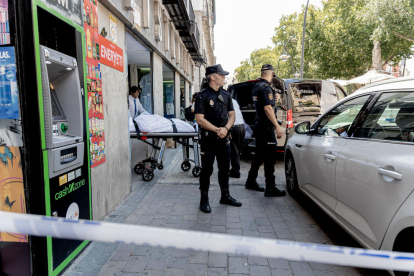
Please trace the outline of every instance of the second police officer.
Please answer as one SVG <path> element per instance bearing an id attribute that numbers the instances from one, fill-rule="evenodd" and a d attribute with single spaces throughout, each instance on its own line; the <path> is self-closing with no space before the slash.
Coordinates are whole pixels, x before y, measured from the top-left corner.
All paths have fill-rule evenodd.
<path id="1" fill-rule="evenodd" d="M 256 112 L 256 121 L 254 131 L 256 142 L 256 151 L 250 169 L 245 187 L 248 189 L 264 192 L 266 197 L 270 197 L 285 196 L 287 193 L 276 188 L 275 177 L 274 175 L 276 159 L 276 150 L 277 142 L 275 132 L 277 133 L 277 138 L 282 138 L 283 132 L 277 121 L 274 110 L 276 97 L 275 93 L 271 87 L 271 83 L 272 79 L 275 75 L 273 66 L 269 64 L 262 65 L 260 81 L 254 86 L 252 91 L 253 103 L 254 101 Z M 257 178 L 259 169 L 263 162 L 264 165 L 266 189 L 259 186 L 256 180 Z"/>
<path id="2" fill-rule="evenodd" d="M 218 179 L 221 190 L 221 196 L 220 203 L 233 206 L 240 207 L 242 203 L 231 197 L 229 193 L 229 179 L 230 151 L 228 138 L 229 132 L 235 121 L 235 112 L 230 94 L 222 88 L 225 78 L 229 73 L 223 70 L 221 65 L 215 65 L 206 68 L 206 78 L 208 82 L 207 88 L 202 91 L 197 95 L 195 105 L 195 112 L 197 123 L 201 128 L 200 150 L 202 167 L 199 179 L 201 195 L 200 206 L 201 211 L 207 213 L 211 213 L 211 208 L 209 204 L 208 192 L 210 184 L 210 177 L 213 171 L 214 160 L 217 159 L 218 169 Z"/>

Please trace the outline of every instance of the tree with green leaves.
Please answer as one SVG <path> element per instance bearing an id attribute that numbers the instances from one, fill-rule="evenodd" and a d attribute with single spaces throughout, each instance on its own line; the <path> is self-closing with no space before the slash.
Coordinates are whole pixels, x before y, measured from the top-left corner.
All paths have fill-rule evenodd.
<path id="1" fill-rule="evenodd" d="M 374 31 L 371 37 L 373 40 L 380 41 L 386 41 L 394 39 L 395 36 L 409 41 L 414 42 L 414 0 L 367 0 L 363 10 L 359 11 L 359 16 L 365 24 L 374 26 Z"/>
<path id="2" fill-rule="evenodd" d="M 378 27 L 373 20 L 366 20 L 370 17 L 361 16 L 370 1 L 379 2 L 392 2 L 388 0 L 324 0 L 321 8 L 310 5 L 308 9 L 307 24 L 305 34 L 304 78 L 319 79 L 335 78 L 340 79 L 349 79 L 363 74 L 372 68 L 372 56 L 373 44 Z M 266 61 L 263 63 L 272 63 L 276 69 L 278 59 L 283 51 L 283 45 L 292 35 L 298 39 L 297 44 L 290 42 L 286 47 L 293 61 L 295 69 L 300 68 L 302 37 L 302 28 L 304 12 L 304 6 L 302 12 L 284 16 L 280 20 L 273 39 L 274 47 L 256 50 L 251 54 L 250 59 L 246 60 L 236 69 L 238 82 L 247 80 L 246 70 L 259 67 L 258 61 Z M 413 42 L 394 34 L 379 40 L 381 43 L 383 64 L 395 64 L 404 58 L 408 58 L 414 54 Z M 279 78 L 292 78 L 292 71 L 290 63 L 280 61 Z M 404 37 L 409 35 L 408 31 L 399 30 Z M 411 25 L 404 27 L 408 30 Z M 408 0 L 395 0 L 399 1 L 410 1 Z"/>

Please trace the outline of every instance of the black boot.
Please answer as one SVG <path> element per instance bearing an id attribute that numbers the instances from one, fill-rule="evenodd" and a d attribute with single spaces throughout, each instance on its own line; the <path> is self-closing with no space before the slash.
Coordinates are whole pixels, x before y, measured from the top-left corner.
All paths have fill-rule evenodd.
<path id="1" fill-rule="evenodd" d="M 241 207 L 242 205 L 243 204 L 230 196 L 229 191 L 228 189 L 222 189 L 221 192 L 222 193 L 220 201 L 221 204 L 224 204 L 237 207 Z"/>
<path id="2" fill-rule="evenodd" d="M 237 171 L 230 170 L 229 173 L 229 177 L 234 178 L 240 178 L 241 176 L 240 172 L 235 172 Z"/>
<path id="3" fill-rule="evenodd" d="M 258 186 L 260 185 L 256 182 L 258 181 L 250 181 L 248 179 L 245 185 L 245 188 L 248 189 L 257 191 L 262 192 L 266 191 L 265 190 L 265 188 Z"/>
<path id="4" fill-rule="evenodd" d="M 205 213 L 209 213 L 211 212 L 211 208 L 209 204 L 208 191 L 201 191 L 200 209 L 201 211 Z"/>
<path id="5" fill-rule="evenodd" d="M 270 185 L 266 184 L 266 189 L 264 195 L 266 197 L 279 197 L 286 196 L 286 192 L 277 188 L 275 184 Z"/>

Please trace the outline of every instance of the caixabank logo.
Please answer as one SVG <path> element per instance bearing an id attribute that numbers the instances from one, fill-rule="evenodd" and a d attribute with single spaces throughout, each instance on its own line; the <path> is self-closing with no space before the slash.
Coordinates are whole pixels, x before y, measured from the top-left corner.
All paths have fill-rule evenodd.
<path id="1" fill-rule="evenodd" d="M 75 182 L 70 184 L 64 188 L 64 189 L 60 191 L 55 194 L 55 200 L 58 200 L 62 198 L 75 191 L 81 187 L 85 185 L 85 181 L 84 179 L 80 181 L 75 183 Z"/>

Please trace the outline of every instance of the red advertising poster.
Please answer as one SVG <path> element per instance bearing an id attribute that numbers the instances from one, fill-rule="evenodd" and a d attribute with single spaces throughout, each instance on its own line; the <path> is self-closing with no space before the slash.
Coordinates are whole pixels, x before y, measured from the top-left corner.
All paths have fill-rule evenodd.
<path id="1" fill-rule="evenodd" d="M 105 38 L 101 36 L 99 36 L 99 40 L 101 44 L 100 49 L 100 55 L 101 63 L 122 72 L 124 71 L 123 50 L 123 49 L 119 47 Z"/>
<path id="2" fill-rule="evenodd" d="M 101 70 L 100 41 L 98 30 L 97 5 L 98 1 L 84 1 L 84 26 L 86 41 L 86 61 L 87 83 L 89 119 L 90 158 L 91 168 L 95 167 L 105 162 L 105 139 L 104 122 L 103 107 L 102 84 Z"/>

